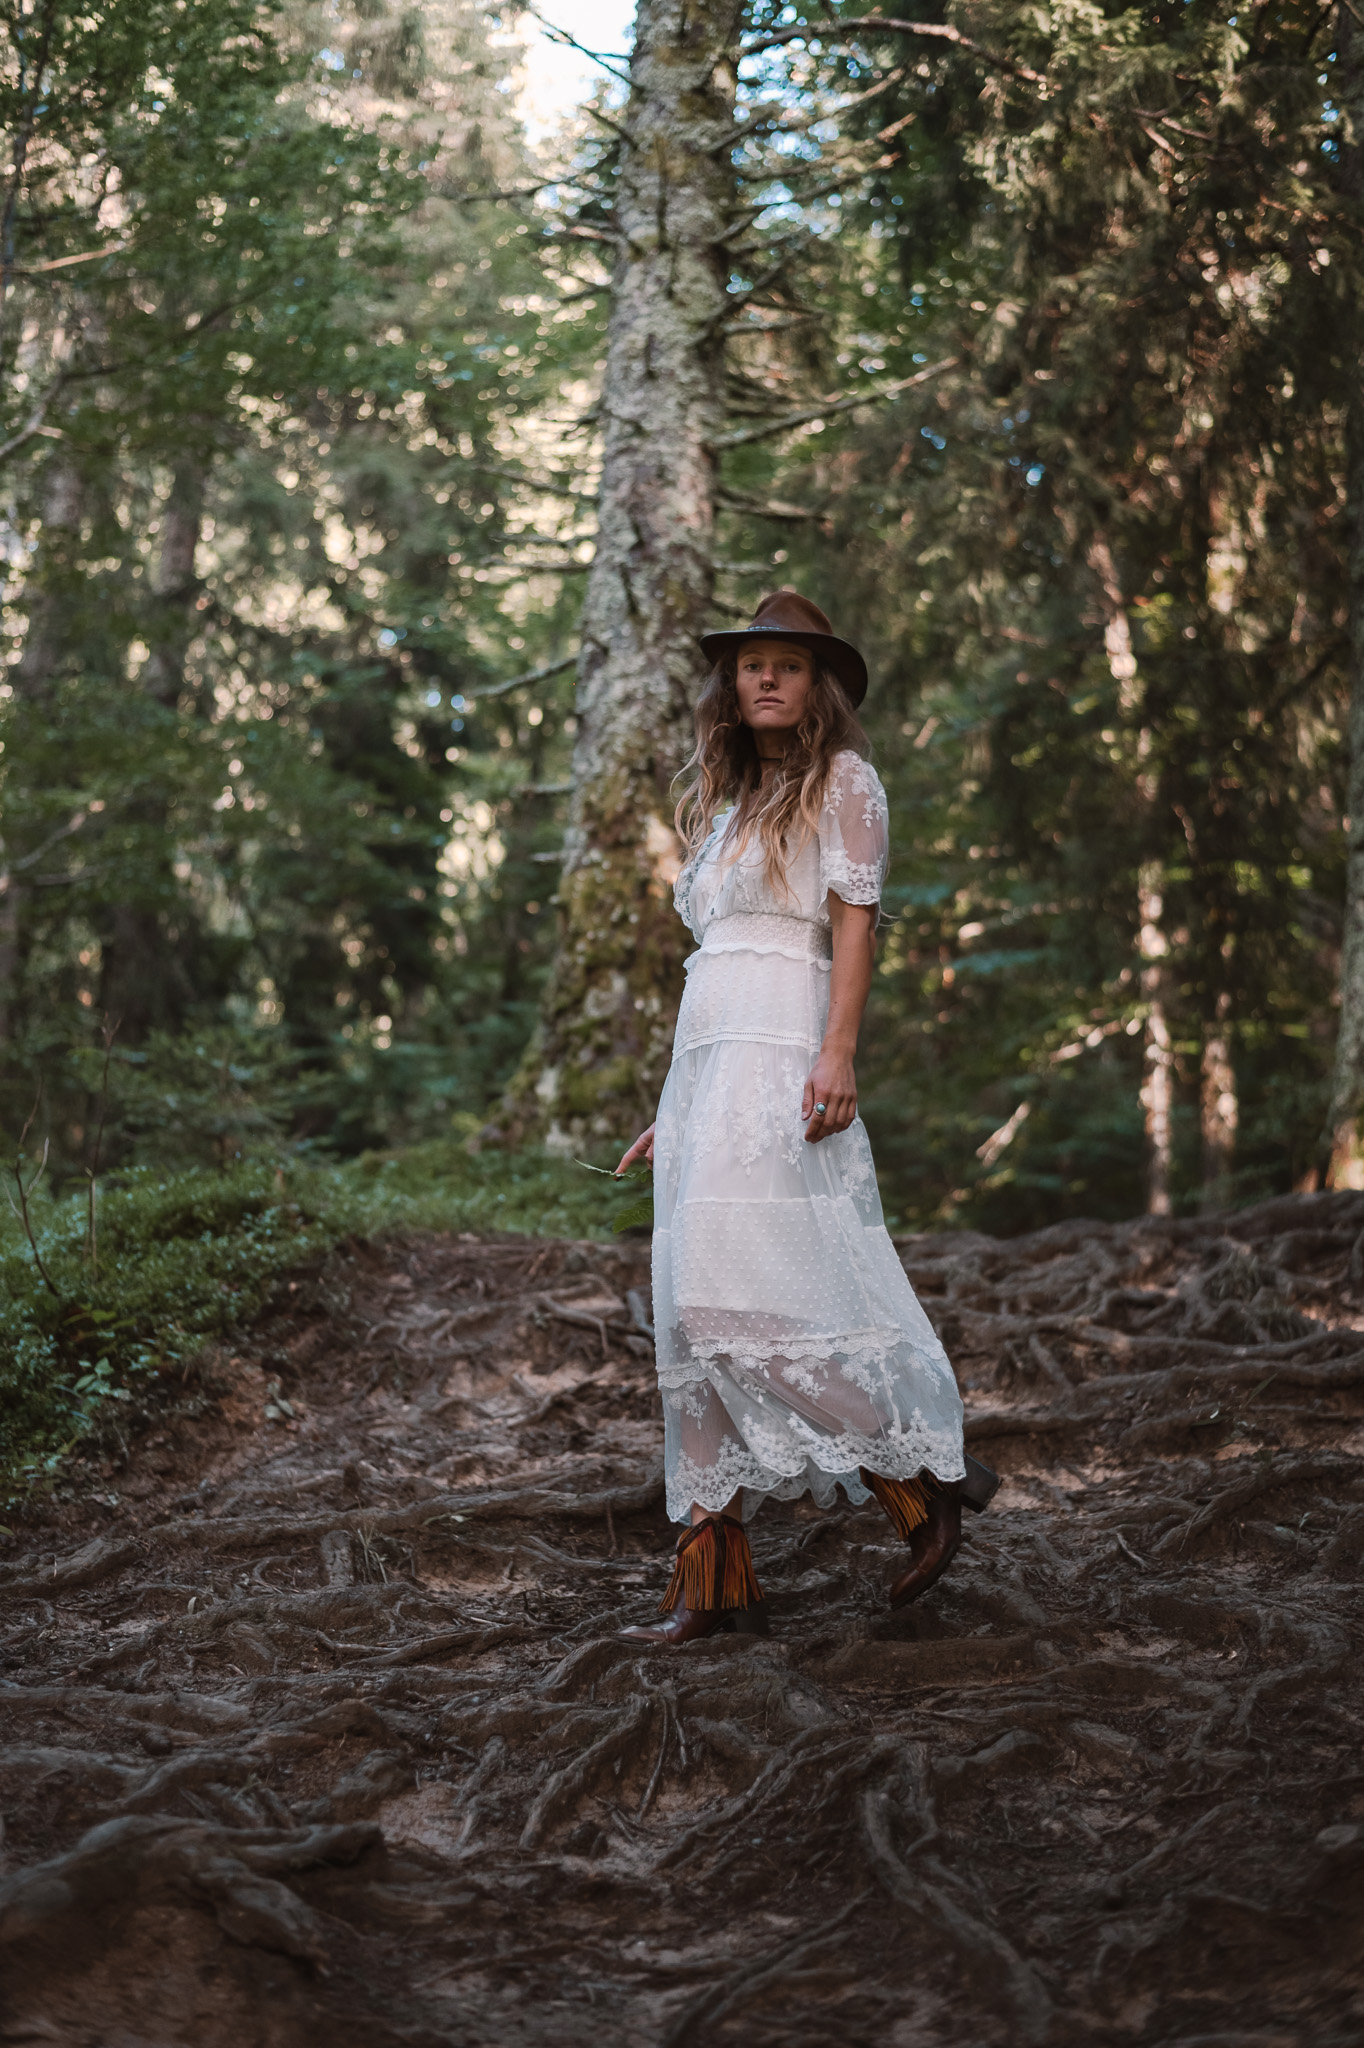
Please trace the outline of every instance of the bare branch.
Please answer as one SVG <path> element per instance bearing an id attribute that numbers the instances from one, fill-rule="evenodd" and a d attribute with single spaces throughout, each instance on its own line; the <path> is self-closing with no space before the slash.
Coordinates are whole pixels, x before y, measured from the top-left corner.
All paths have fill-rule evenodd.
<path id="1" fill-rule="evenodd" d="M 617 235 L 576 226 L 562 228 L 546 229 L 544 235 L 546 242 L 563 241 L 584 241 L 603 244 L 614 248 L 619 245 L 621 238 Z"/>
<path id="2" fill-rule="evenodd" d="M 578 657 L 576 652 L 503 682 L 480 690 L 464 693 L 464 702 L 468 703 L 502 697 L 512 691 L 550 678 L 576 665 Z"/>
<path id="3" fill-rule="evenodd" d="M 10 863 L 8 867 L 0 872 L 0 894 L 5 893 L 12 876 L 24 872 L 37 864 L 56 844 L 80 830 L 87 820 L 87 812 L 81 809 L 68 822 L 54 831 L 30 853 Z"/>
<path id="4" fill-rule="evenodd" d="M 552 39 L 573 49 L 586 56 L 609 74 L 627 85 L 631 83 L 629 72 L 621 72 L 599 52 L 595 51 L 580 43 L 569 33 L 546 20 L 532 5 L 526 9 Z"/>
<path id="5" fill-rule="evenodd" d="M 30 1247 L 37 1270 L 49 1292 L 60 1300 L 60 1291 L 53 1281 L 42 1259 L 31 1218 L 30 1203 L 47 1165 L 50 1139 L 44 1140 L 41 1159 L 26 1188 L 23 1176 L 23 1147 L 41 1104 L 42 1088 L 41 1082 L 33 1106 L 23 1127 L 10 1168 L 18 1196 L 18 1206 L 7 1194 L 6 1198 L 12 1211 L 21 1222 Z"/>
<path id="6" fill-rule="evenodd" d="M 489 562 L 487 566 L 489 573 L 498 570 L 510 571 L 516 575 L 588 573 L 592 566 L 591 562 L 575 560 L 538 562 L 514 561 Z"/>
<path id="7" fill-rule="evenodd" d="M 66 373 L 62 372 L 42 397 L 25 425 L 0 446 L 0 462 L 37 435 L 45 431 L 44 424 L 46 413 L 66 382 Z"/>
<path id="8" fill-rule="evenodd" d="M 742 445 L 793 429 L 798 426 L 893 397 L 909 389 L 920 385 L 957 365 L 958 358 L 947 358 L 911 376 L 867 392 L 827 402 L 752 428 L 719 436 L 710 445 L 717 451 Z"/>
<path id="9" fill-rule="evenodd" d="M 73 266 L 123 253 L 128 246 L 126 243 L 115 243 L 102 248 L 65 256 L 44 262 L 15 267 L 10 274 L 17 277 L 30 277 L 67 269 Z"/>
<path id="10" fill-rule="evenodd" d="M 808 242 L 808 234 L 803 233 L 789 237 L 785 243 L 779 246 L 777 260 L 758 276 L 749 288 L 728 298 L 723 313 L 712 322 L 707 330 L 707 335 L 717 327 L 728 322 L 734 312 L 753 299 L 755 295 L 764 290 L 778 278 L 800 248 Z"/>
<path id="11" fill-rule="evenodd" d="M 721 489 L 716 494 L 718 503 L 729 510 L 752 516 L 785 522 L 805 522 L 818 519 L 823 515 L 812 509 L 777 501 L 765 502 Z"/>
<path id="12" fill-rule="evenodd" d="M 597 501 L 597 493 L 579 490 L 548 479 L 538 478 L 511 467 L 486 464 L 475 462 L 469 466 L 478 474 L 499 477 L 520 483 L 533 490 L 558 497 L 595 505 Z"/>

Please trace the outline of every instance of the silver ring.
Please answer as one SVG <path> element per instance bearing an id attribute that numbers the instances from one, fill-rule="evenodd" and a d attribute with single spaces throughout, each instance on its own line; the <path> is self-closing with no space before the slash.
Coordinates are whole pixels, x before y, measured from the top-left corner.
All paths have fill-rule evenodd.
<path id="1" fill-rule="evenodd" d="M 827 1105 L 823 1103 L 816 1103 L 814 1106 L 814 1113 L 822 1118 L 826 1113 Z"/>

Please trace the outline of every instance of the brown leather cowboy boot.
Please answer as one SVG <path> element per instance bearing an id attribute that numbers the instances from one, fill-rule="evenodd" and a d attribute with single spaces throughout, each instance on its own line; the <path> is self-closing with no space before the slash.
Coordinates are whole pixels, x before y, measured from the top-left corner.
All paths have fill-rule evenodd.
<path id="1" fill-rule="evenodd" d="M 712 1515 L 684 1530 L 678 1539 L 675 1569 L 660 1605 L 661 1621 L 628 1627 L 618 1632 L 625 1639 L 638 1642 L 678 1645 L 726 1630 L 747 1634 L 768 1634 L 768 1619 L 754 1569 L 747 1535 L 742 1523 L 726 1515 Z"/>
<path id="2" fill-rule="evenodd" d="M 891 1480 L 863 1469 L 860 1475 L 909 1547 L 913 1562 L 889 1587 L 889 1604 L 894 1609 L 910 1603 L 929 1590 L 951 1565 L 961 1542 L 961 1512 L 964 1505 L 979 1513 L 997 1490 L 1001 1480 L 987 1467 L 967 1453 L 965 1478 L 959 1482 L 942 1483 L 926 1472 L 909 1481 Z"/>
<path id="3" fill-rule="evenodd" d="M 962 1503 L 958 1483 L 936 1486 L 929 1500 L 926 1518 L 910 1534 L 908 1540 L 913 1562 L 908 1569 L 893 1581 L 889 1589 L 889 1603 L 892 1608 L 903 1607 L 927 1592 L 948 1569 L 960 1547 Z"/>

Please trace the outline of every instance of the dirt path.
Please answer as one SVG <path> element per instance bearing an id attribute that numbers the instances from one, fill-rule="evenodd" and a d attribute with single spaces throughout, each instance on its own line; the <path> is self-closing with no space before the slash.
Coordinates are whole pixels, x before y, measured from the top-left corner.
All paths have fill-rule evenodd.
<path id="1" fill-rule="evenodd" d="M 642 1655 L 612 1632 L 655 1602 L 667 1569 L 644 1248 L 434 1239 L 338 1259 L 150 1431 L 88 1497 L 17 1529 L 0 1571 L 1 2040 L 102 2048 L 247 2048 L 694 2044 L 1150 2044 L 1150 2048 L 1354 2048 L 1364 2034 L 1364 1704 L 1359 1643 L 1364 1537 L 1364 1196 L 1288 1200 L 1213 1225 L 1066 1227 L 1004 1244 L 970 1236 L 905 1241 L 906 1263 L 961 1369 L 974 1446 L 1009 1476 L 950 1577 L 921 1607 L 890 1618 L 881 1594 L 896 1554 L 878 1513 L 769 1507 L 754 1528 L 775 1634 Z"/>

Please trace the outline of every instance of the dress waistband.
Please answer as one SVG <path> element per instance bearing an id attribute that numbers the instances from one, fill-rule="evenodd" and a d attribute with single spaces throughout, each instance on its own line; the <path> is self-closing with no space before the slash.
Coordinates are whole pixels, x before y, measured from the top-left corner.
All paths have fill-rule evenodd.
<path id="1" fill-rule="evenodd" d="M 827 964 L 832 958 L 831 934 L 828 928 L 804 918 L 776 913 L 735 913 L 711 919 L 705 926 L 701 946 L 703 952 L 749 951 L 780 954 L 794 958 Z"/>

